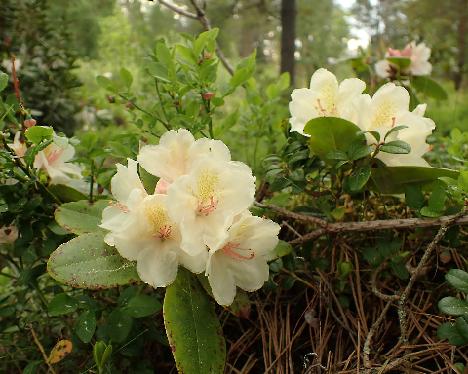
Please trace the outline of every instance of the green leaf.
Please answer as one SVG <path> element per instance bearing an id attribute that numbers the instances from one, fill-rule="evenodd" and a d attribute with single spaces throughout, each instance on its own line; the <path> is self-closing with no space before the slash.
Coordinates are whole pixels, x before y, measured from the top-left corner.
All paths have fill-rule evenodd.
<path id="1" fill-rule="evenodd" d="M 399 140 L 395 140 L 384 144 L 378 149 L 382 152 L 384 152 L 394 154 L 406 154 L 410 153 L 411 149 L 411 146 L 406 142 Z"/>
<path id="2" fill-rule="evenodd" d="M 454 316 L 468 315 L 468 301 L 458 299 L 454 297 L 445 297 L 439 301 L 438 306 L 441 311 L 446 314 Z"/>
<path id="3" fill-rule="evenodd" d="M 404 193 L 407 185 L 418 185 L 422 188 L 441 177 L 448 177 L 456 179 L 458 178 L 459 172 L 455 170 L 439 168 L 403 166 L 401 167 L 385 167 L 373 168 L 371 177 L 376 187 L 381 193 L 390 194 L 395 194 Z"/>
<path id="4" fill-rule="evenodd" d="M 352 173 L 348 178 L 348 185 L 351 191 L 356 192 L 361 190 L 367 183 L 371 175 L 371 169 L 369 165 L 364 165 L 355 169 Z"/>
<path id="5" fill-rule="evenodd" d="M 102 341 L 97 341 L 93 348 L 93 355 L 97 368 L 98 366 L 98 368 L 100 374 L 102 370 L 110 356 L 112 352 L 112 344 L 106 345 L 106 343 Z"/>
<path id="6" fill-rule="evenodd" d="M 445 207 L 445 203 L 447 199 L 447 195 L 446 190 L 439 182 L 433 190 L 429 198 L 428 202 L 428 206 L 431 211 L 436 212 L 443 212 Z"/>
<path id="7" fill-rule="evenodd" d="M 432 79 L 426 76 L 413 76 L 411 83 L 416 90 L 426 95 L 434 98 L 438 100 L 444 100 L 448 98 L 448 94 L 441 85 Z"/>
<path id="8" fill-rule="evenodd" d="M 460 269 L 451 269 L 446 275 L 446 280 L 454 287 L 458 290 L 465 293 L 466 294 L 468 294 L 468 273 Z"/>
<path id="9" fill-rule="evenodd" d="M 77 309 L 78 303 L 76 300 L 65 293 L 62 293 L 55 296 L 48 305 L 48 311 L 51 316 L 58 316 L 71 313 Z"/>
<path id="10" fill-rule="evenodd" d="M 116 249 L 105 244 L 103 240 L 105 233 L 88 233 L 75 238 L 70 241 L 59 246 L 51 255 L 47 265 L 47 269 L 50 275 L 58 281 L 76 287 L 92 289 L 109 288 L 134 282 L 139 280 L 136 270 L 135 263 L 126 260 L 120 256 Z"/>
<path id="11" fill-rule="evenodd" d="M 333 163 L 326 156 L 331 152 L 337 150 L 344 152 L 347 152 L 353 142 L 363 136 L 362 134 L 358 134 L 360 130 L 355 124 L 344 119 L 333 117 L 319 117 L 308 121 L 304 129 L 305 133 L 310 135 L 309 144 L 312 151 L 325 162 Z"/>
<path id="12" fill-rule="evenodd" d="M 53 135 L 54 132 L 52 127 L 42 126 L 34 126 L 29 128 L 25 131 L 25 135 L 28 140 L 35 144 L 40 144 L 43 140 L 47 140 L 52 139 Z"/>
<path id="13" fill-rule="evenodd" d="M 425 201 L 424 196 L 421 190 L 422 189 L 417 186 L 413 185 L 407 185 L 409 186 L 405 186 L 405 199 L 406 203 L 410 208 L 417 209 L 421 209 L 423 206 Z"/>
<path id="14" fill-rule="evenodd" d="M 101 222 L 102 218 L 102 212 L 105 207 L 109 206 L 109 200 L 99 200 L 93 203 L 89 203 L 86 199 L 80 201 L 63 204 L 55 210 L 55 218 L 58 224 L 70 232 L 79 235 L 81 234 L 95 232 L 101 230 L 98 226 Z"/>
<path id="15" fill-rule="evenodd" d="M 468 344 L 468 324 L 464 317 L 458 317 L 455 323 L 447 322 L 443 324 L 438 327 L 437 334 L 440 339 L 448 339 L 449 343 L 458 346 Z"/>
<path id="16" fill-rule="evenodd" d="M 398 126 L 397 126 L 393 128 L 386 133 L 384 137 L 384 142 L 387 138 L 387 137 L 393 133 L 403 129 L 408 128 L 408 126 L 402 125 Z"/>
<path id="17" fill-rule="evenodd" d="M 159 300 L 154 296 L 141 294 L 135 296 L 128 301 L 125 306 L 120 309 L 130 316 L 136 318 L 140 318 L 148 316 L 153 314 L 161 310 L 162 306 Z"/>
<path id="18" fill-rule="evenodd" d="M 230 88 L 231 86 L 231 91 L 237 87 L 245 83 L 249 79 L 250 79 L 253 74 L 255 70 L 256 62 L 256 50 L 252 54 L 239 63 L 235 70 L 235 71 L 229 82 Z"/>
<path id="19" fill-rule="evenodd" d="M 331 150 L 326 156 L 327 159 L 332 160 L 347 160 L 348 158 L 348 157 L 347 153 L 339 150 Z"/>
<path id="20" fill-rule="evenodd" d="M 288 243 L 280 239 L 277 245 L 274 250 L 275 253 L 277 257 L 282 257 L 287 255 L 291 253 L 293 249 L 291 245 Z"/>
<path id="21" fill-rule="evenodd" d="M 95 312 L 89 310 L 82 313 L 78 318 L 75 324 L 75 332 L 80 339 L 85 343 L 89 343 L 93 337 L 96 327 L 96 321 Z"/>
<path id="22" fill-rule="evenodd" d="M 115 87 L 114 82 L 108 78 L 103 76 L 97 76 L 96 79 L 97 84 L 101 87 L 107 90 L 112 92 L 116 92 L 117 91 Z"/>
<path id="23" fill-rule="evenodd" d="M 400 68 L 400 70 L 403 70 L 409 67 L 411 63 L 411 62 L 410 58 L 406 57 L 387 57 L 386 59 L 392 64 Z"/>
<path id="24" fill-rule="evenodd" d="M 9 79 L 9 77 L 6 73 L 2 72 L 0 72 L 0 92 L 1 92 L 7 87 Z"/>
<path id="25" fill-rule="evenodd" d="M 435 218 L 439 217 L 443 215 L 443 211 L 432 210 L 430 207 L 426 206 L 422 208 L 421 207 L 420 214 L 426 217 Z"/>
<path id="26" fill-rule="evenodd" d="M 120 76 L 126 88 L 129 89 L 131 86 L 133 81 L 133 77 L 130 71 L 123 67 L 120 70 Z"/>
<path id="27" fill-rule="evenodd" d="M 133 319 L 128 315 L 117 309 L 112 312 L 109 316 L 107 320 L 107 333 L 110 338 L 113 342 L 121 343 L 127 338 L 131 330 L 133 323 Z"/>
<path id="28" fill-rule="evenodd" d="M 215 45 L 215 43 L 219 30 L 218 28 L 213 28 L 213 29 L 203 32 L 198 36 L 194 43 L 193 49 L 194 51 L 195 56 L 199 56 L 203 49 L 206 49 L 211 52 L 214 51 Z"/>
<path id="29" fill-rule="evenodd" d="M 367 145 L 365 141 L 364 142 L 360 140 L 359 141 L 353 142 L 350 146 L 347 153 L 349 156 L 349 160 L 355 161 L 356 160 L 366 157 L 371 153 L 372 149 L 371 147 Z"/>
<path id="30" fill-rule="evenodd" d="M 48 187 L 49 191 L 59 198 L 60 201 L 65 203 L 70 202 L 78 201 L 86 199 L 86 194 L 85 196 L 82 192 L 78 191 L 71 187 L 66 185 L 59 184 L 55 184 L 53 185 L 49 185 Z"/>
<path id="31" fill-rule="evenodd" d="M 196 374 L 203 373 L 222 374 L 224 370 L 225 356 L 226 358 L 225 344 L 220 323 L 217 318 L 213 304 L 208 295 L 203 289 L 195 276 L 183 269 L 179 269 L 177 277 L 174 283 L 167 287 L 163 308 L 164 312 L 164 320 L 168 339 L 172 349 L 178 371 L 187 374 Z"/>

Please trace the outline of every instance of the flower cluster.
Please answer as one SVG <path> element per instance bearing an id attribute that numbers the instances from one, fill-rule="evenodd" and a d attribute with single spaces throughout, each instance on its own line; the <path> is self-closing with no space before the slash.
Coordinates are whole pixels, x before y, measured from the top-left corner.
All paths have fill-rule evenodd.
<path id="1" fill-rule="evenodd" d="M 237 286 L 247 291 L 260 289 L 269 276 L 268 262 L 278 241 L 279 226 L 270 220 L 254 216 L 248 210 L 254 202 L 255 179 L 250 168 L 243 163 L 232 161 L 229 149 L 221 141 L 204 138 L 196 140 L 188 130 L 170 130 L 162 136 L 158 145 L 147 145 L 141 149 L 136 161 L 129 159 L 127 166 L 117 165 L 117 172 L 111 181 L 112 193 L 115 199 L 103 212 L 101 227 L 109 231 L 105 237 L 105 242 L 117 249 L 122 256 L 137 263 L 137 271 L 142 280 L 154 287 L 166 287 L 175 280 L 179 264 L 195 273 L 206 273 L 216 301 L 222 305 L 231 305 L 235 296 Z M 147 193 L 138 175 L 138 164 L 148 172 L 159 178 L 153 194 Z"/>
<path id="2" fill-rule="evenodd" d="M 89 188 L 87 183 L 83 179 L 81 166 L 70 163 L 75 154 L 75 149 L 67 137 L 57 135 L 54 131 L 53 136 L 52 143 L 42 150 L 37 153 L 34 160 L 33 167 L 38 170 L 44 170 L 50 178 L 50 184 L 60 184 L 69 186 L 86 194 Z M 15 133 L 14 142 L 8 145 L 20 159 L 24 157 L 28 148 L 25 142 L 21 141 L 21 132 Z"/>
<path id="3" fill-rule="evenodd" d="M 432 70 L 432 64 L 428 61 L 430 57 L 431 51 L 424 43 L 417 44 L 413 40 L 411 43 L 407 44 L 403 50 L 399 50 L 390 48 L 389 47 L 385 57 L 405 57 L 410 59 L 410 63 L 407 69 L 401 73 L 407 75 L 421 76 L 430 74 Z M 375 65 L 375 73 L 382 78 L 386 78 L 393 77 L 398 71 L 398 67 L 393 65 L 388 59 L 378 61 Z"/>
<path id="4" fill-rule="evenodd" d="M 290 120 L 291 131 L 295 131 L 307 136 L 303 131 L 307 121 L 317 117 L 339 117 L 355 123 L 363 131 L 378 131 L 382 140 L 387 132 L 396 126 L 403 125 L 408 127 L 392 132 L 386 141 L 400 140 L 409 144 L 411 148 L 410 154 L 392 154 L 380 152 L 376 156 L 388 166 L 430 166 L 422 157 L 429 149 L 426 138 L 435 128 L 435 124 L 431 119 L 424 117 L 426 104 L 420 104 L 413 111 L 409 111 L 410 99 L 408 91 L 403 87 L 388 83 L 380 87 L 373 96 L 363 93 L 366 86 L 365 82 L 356 78 L 346 79 L 339 83 L 334 75 L 326 69 L 318 69 L 312 76 L 309 88 L 295 89 L 292 94 L 292 100 L 289 105 L 291 116 Z M 376 143 L 372 136 L 367 135 L 368 144 Z"/>

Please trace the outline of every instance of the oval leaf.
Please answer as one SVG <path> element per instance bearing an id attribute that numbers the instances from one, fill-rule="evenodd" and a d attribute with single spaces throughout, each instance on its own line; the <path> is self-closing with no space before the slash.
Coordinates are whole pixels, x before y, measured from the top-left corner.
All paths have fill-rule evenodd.
<path id="1" fill-rule="evenodd" d="M 62 293 L 55 296 L 48 305 L 48 311 L 51 316 L 58 316 L 74 312 L 77 309 L 78 303 L 76 300 L 65 293 Z"/>
<path id="2" fill-rule="evenodd" d="M 467 294 L 468 294 L 468 273 L 462 270 L 458 269 L 452 269 L 447 273 L 446 277 L 447 281 L 454 287 L 458 290 Z"/>
<path id="3" fill-rule="evenodd" d="M 214 305 L 199 283 L 196 277 L 187 271 L 180 269 L 175 282 L 167 287 L 163 308 L 166 331 L 173 353 L 178 371 L 187 374 L 210 373 L 215 374 L 224 372 L 224 365 L 226 353 L 224 340 L 220 324 L 215 313 Z"/>
<path id="4" fill-rule="evenodd" d="M 96 321 L 95 312 L 89 310 L 82 313 L 78 318 L 75 324 L 75 332 L 80 339 L 85 343 L 89 343 L 93 337 L 96 327 Z"/>
<path id="5" fill-rule="evenodd" d="M 438 100 L 444 100 L 448 98 L 448 94 L 441 85 L 432 79 L 428 77 L 424 76 L 414 76 L 411 81 L 412 84 L 416 90 L 426 95 L 434 98 Z"/>
<path id="6" fill-rule="evenodd" d="M 109 288 L 134 282 L 139 280 L 136 270 L 135 263 L 128 261 L 120 256 L 116 249 L 105 244 L 103 240 L 104 233 L 89 233 L 75 238 L 68 242 L 61 245 L 51 255 L 47 265 L 47 269 L 50 275 L 58 281 L 76 287 L 92 289 Z"/>
<path id="7" fill-rule="evenodd" d="M 358 135 L 361 129 L 351 122 L 340 118 L 332 117 L 319 117 L 308 121 L 304 129 L 305 133 L 310 135 L 309 144 L 312 151 L 325 162 L 334 163 L 327 156 L 333 151 L 339 151 L 346 152 L 353 142 L 359 137 L 363 137 L 363 135 Z"/>
<path id="8" fill-rule="evenodd" d="M 55 213 L 55 219 L 59 225 L 68 231 L 79 235 L 81 234 L 93 232 L 100 230 L 98 226 L 100 224 L 102 215 L 102 210 L 109 205 L 109 200 L 99 200 L 93 203 L 90 203 L 86 200 L 82 200 L 75 202 L 67 203 L 60 206 Z"/>
<path id="9" fill-rule="evenodd" d="M 403 141 L 399 140 L 394 140 L 396 141 L 391 141 L 380 146 L 380 151 L 383 152 L 394 154 L 406 154 L 410 153 L 411 149 L 411 146 L 407 143 Z"/>
<path id="10" fill-rule="evenodd" d="M 463 300 L 458 299 L 454 297 L 445 297 L 439 301 L 438 306 L 441 311 L 446 314 L 454 316 L 468 315 L 468 302 Z"/>

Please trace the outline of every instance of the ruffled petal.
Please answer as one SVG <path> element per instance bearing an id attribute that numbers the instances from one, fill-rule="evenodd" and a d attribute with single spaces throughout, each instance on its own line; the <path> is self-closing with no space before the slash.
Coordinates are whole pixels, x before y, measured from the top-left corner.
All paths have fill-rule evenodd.
<path id="1" fill-rule="evenodd" d="M 236 287 L 234 278 L 231 272 L 227 270 L 226 262 L 221 255 L 210 254 L 207 267 L 206 273 L 215 299 L 218 304 L 225 306 L 231 305 L 236 295 Z"/>

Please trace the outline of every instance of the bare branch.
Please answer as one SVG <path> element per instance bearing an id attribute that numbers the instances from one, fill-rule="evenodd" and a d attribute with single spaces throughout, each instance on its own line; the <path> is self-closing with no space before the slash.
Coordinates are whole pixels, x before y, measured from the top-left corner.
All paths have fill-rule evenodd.
<path id="1" fill-rule="evenodd" d="M 165 0 L 158 0 L 159 3 L 164 6 L 178 14 L 192 19 L 198 19 L 197 15 L 187 11 L 184 9 L 169 1 Z"/>
<path id="2" fill-rule="evenodd" d="M 330 223 L 320 228 L 305 235 L 300 239 L 295 239 L 290 242 L 292 244 L 298 244 L 312 240 L 325 234 L 332 233 L 372 231 L 388 229 L 420 228 L 425 227 L 432 227 L 444 225 L 448 223 L 451 225 L 464 225 L 468 224 L 468 214 L 463 213 L 457 215 L 445 216 L 433 219 L 412 218 L 406 219 L 399 219 L 381 220 L 354 222 L 348 222 Z M 298 213 L 293 214 L 302 216 L 295 218 L 289 214 L 290 218 L 306 221 L 305 217 L 311 217 Z"/>

